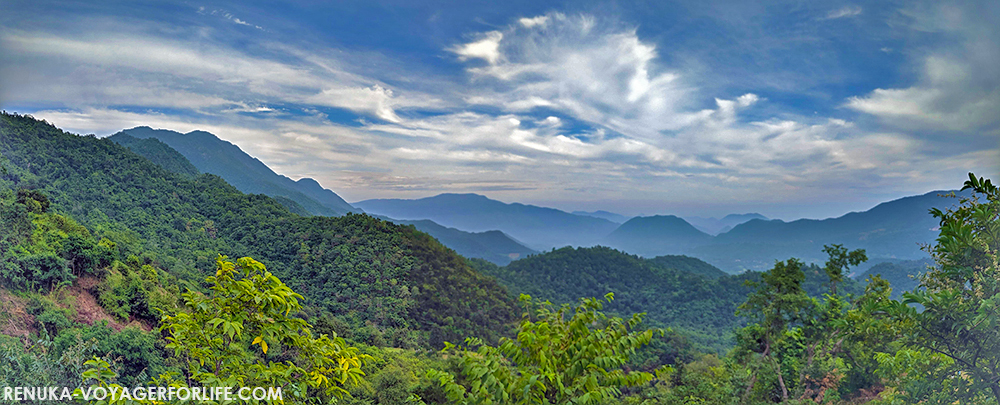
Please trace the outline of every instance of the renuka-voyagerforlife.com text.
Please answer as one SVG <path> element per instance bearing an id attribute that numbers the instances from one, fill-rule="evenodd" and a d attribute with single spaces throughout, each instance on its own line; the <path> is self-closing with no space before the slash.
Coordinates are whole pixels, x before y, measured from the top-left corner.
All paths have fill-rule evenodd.
<path id="1" fill-rule="evenodd" d="M 123 400 L 158 401 L 232 401 L 237 399 L 245 401 L 251 400 L 260 401 L 282 401 L 281 387 L 178 387 L 151 386 L 128 388 L 117 386 L 99 387 L 77 388 L 72 390 L 68 387 L 2 387 L 2 397 L 4 401 L 61 401 L 79 399 L 86 401 L 97 400 L 101 401 L 106 400 L 113 402 Z"/>

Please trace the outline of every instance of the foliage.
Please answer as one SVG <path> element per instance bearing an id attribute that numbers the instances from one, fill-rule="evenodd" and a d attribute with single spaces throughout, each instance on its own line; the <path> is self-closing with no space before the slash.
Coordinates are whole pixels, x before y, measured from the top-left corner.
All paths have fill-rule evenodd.
<path id="1" fill-rule="evenodd" d="M 968 398 L 987 389 L 1000 403 L 1000 263 L 1000 190 L 987 179 L 977 178 L 972 173 L 962 188 L 974 190 L 973 197 L 962 199 L 958 207 L 944 210 L 932 209 L 931 213 L 940 220 L 940 235 L 935 245 L 928 248 L 939 266 L 922 276 L 921 285 L 925 290 L 904 294 L 904 303 L 897 303 L 889 309 L 902 321 L 912 324 L 912 328 L 905 330 L 904 335 L 912 346 L 947 356 L 954 361 L 953 376 L 970 382 L 968 389 L 955 393 L 960 398 Z M 919 304 L 923 311 L 903 304 Z"/>
<path id="2" fill-rule="evenodd" d="M 642 314 L 636 314 L 629 320 L 603 315 L 602 302 L 593 298 L 581 300 L 578 306 L 563 305 L 556 310 L 548 301 L 534 308 L 530 296 L 520 297 L 528 311 L 521 322 L 516 338 L 502 338 L 498 347 L 490 346 L 475 338 L 466 339 L 466 348 L 447 344 L 444 351 L 458 355 L 462 370 L 461 380 L 446 372 L 432 371 L 430 375 L 441 382 L 452 404 L 596 404 L 621 396 L 623 388 L 642 385 L 652 380 L 653 375 L 645 372 L 628 372 L 624 367 L 636 350 L 652 340 L 655 330 L 639 330 L 642 320 Z M 613 296 L 609 293 L 604 299 L 611 303 Z"/>
<path id="3" fill-rule="evenodd" d="M 302 296 L 294 292 L 271 273 L 261 263 L 246 257 L 233 262 L 221 255 L 217 260 L 217 274 L 207 279 L 212 285 L 209 297 L 193 291 L 183 294 L 188 311 L 165 316 L 160 329 L 169 333 L 166 348 L 185 360 L 190 378 L 208 386 L 263 386 L 278 387 L 302 401 L 315 397 L 310 388 L 327 396 L 340 396 L 348 392 L 342 386 L 358 383 L 364 374 L 360 367 L 368 356 L 360 355 L 341 338 L 324 335 L 315 338 L 307 321 L 291 316 L 300 311 Z"/>

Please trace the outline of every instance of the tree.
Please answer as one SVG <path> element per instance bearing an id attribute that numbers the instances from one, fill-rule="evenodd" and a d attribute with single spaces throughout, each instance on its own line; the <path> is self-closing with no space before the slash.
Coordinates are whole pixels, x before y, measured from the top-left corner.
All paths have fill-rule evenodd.
<path id="1" fill-rule="evenodd" d="M 824 269 L 830 279 L 831 295 L 837 295 L 836 284 L 844 280 L 844 272 L 850 266 L 855 266 L 868 260 L 864 249 L 860 249 L 848 252 L 847 248 L 840 244 L 835 244 L 831 245 L 824 245 L 823 252 L 829 254 L 829 259 L 826 263 Z"/>
<path id="2" fill-rule="evenodd" d="M 740 348 L 749 354 L 760 353 L 761 360 L 771 367 L 776 376 L 781 392 L 782 400 L 787 400 L 789 396 L 788 389 L 783 376 L 779 358 L 776 354 L 778 346 L 785 340 L 789 326 L 801 320 L 807 308 L 815 303 L 800 286 L 804 279 L 803 264 L 799 259 L 791 258 L 784 262 L 777 261 L 772 269 L 761 274 L 761 282 L 747 282 L 755 290 L 748 297 L 746 302 L 739 306 L 738 313 L 756 319 L 756 323 L 750 325 L 738 333 Z M 754 372 L 744 394 L 744 401 L 751 394 L 758 378 Z"/>
<path id="3" fill-rule="evenodd" d="M 466 339 L 467 348 L 446 344 L 445 352 L 459 355 L 462 372 L 460 384 L 450 372 L 432 371 L 427 374 L 443 386 L 450 401 L 457 404 L 594 404 L 620 396 L 622 388 L 645 384 L 653 378 L 653 374 L 644 372 L 628 372 L 624 366 L 635 350 L 651 341 L 656 330 L 638 330 L 642 320 L 642 314 L 636 314 L 629 320 L 603 315 L 601 300 L 590 298 L 581 300 L 578 306 L 564 305 L 556 309 L 547 301 L 536 308 L 534 314 L 526 313 L 515 339 L 502 338 L 498 347 L 490 346 L 475 338 Z M 529 295 L 521 295 L 521 301 L 530 310 L 533 304 Z M 609 293 L 605 297 L 605 302 L 611 302 L 613 295 Z"/>
<path id="4" fill-rule="evenodd" d="M 356 348 L 348 346 L 342 338 L 323 336 L 312 337 L 311 326 L 302 319 L 293 317 L 301 308 L 299 301 L 303 298 L 265 269 L 264 265 L 248 257 L 241 258 L 234 263 L 219 255 L 216 275 L 206 280 L 213 285 L 209 297 L 192 291 L 183 295 L 188 311 L 163 317 L 161 329 L 169 334 L 166 347 L 187 363 L 189 380 L 212 386 L 263 386 L 282 387 L 282 392 L 306 402 L 311 388 L 325 395 L 340 396 L 348 392 L 341 386 L 358 383 L 364 374 L 361 369 L 362 364 L 369 356 L 359 355 Z"/>
<path id="5" fill-rule="evenodd" d="M 990 180 L 976 177 L 971 173 L 962 190 L 973 189 L 972 197 L 961 199 L 959 206 L 946 210 L 932 209 L 931 213 L 940 220 L 940 233 L 935 245 L 928 248 L 938 265 L 922 277 L 921 284 L 924 290 L 904 294 L 904 301 L 895 303 L 891 308 L 898 317 L 915 325 L 907 334 L 909 344 L 954 358 L 957 376 L 973 382 L 969 395 L 988 389 L 1000 404 L 1000 263 L 1000 191 Z M 906 304 L 918 304 L 923 307 L 922 312 Z"/>

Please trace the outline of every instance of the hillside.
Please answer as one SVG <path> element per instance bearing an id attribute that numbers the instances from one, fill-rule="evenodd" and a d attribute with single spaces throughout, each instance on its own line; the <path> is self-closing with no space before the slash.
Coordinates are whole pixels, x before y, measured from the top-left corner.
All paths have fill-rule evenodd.
<path id="1" fill-rule="evenodd" d="M 155 130 L 148 127 L 135 127 L 111 136 L 111 140 L 122 144 L 135 143 L 127 138 L 150 139 L 157 139 L 183 155 L 201 172 L 218 175 L 244 193 L 265 194 L 271 196 L 280 196 L 293 200 L 314 215 L 336 216 L 358 211 L 333 192 L 323 188 L 313 179 L 303 178 L 296 181 L 274 172 L 262 162 L 246 153 L 236 145 L 222 140 L 210 133 L 202 131 L 193 131 L 187 134 L 166 130 Z"/>
<path id="2" fill-rule="evenodd" d="M 735 314 L 737 306 L 744 302 L 751 289 L 744 284 L 748 280 L 758 280 L 760 274 L 751 272 L 739 275 L 727 275 L 708 264 L 694 258 L 679 256 L 645 259 L 610 248 L 599 246 L 591 248 L 562 248 L 514 261 L 503 267 L 480 261 L 474 264 L 480 272 L 494 277 L 509 290 L 512 295 L 523 294 L 557 303 L 575 302 L 578 297 L 601 296 L 609 292 L 615 293 L 615 300 L 605 307 L 611 312 L 621 314 L 646 312 L 651 323 L 680 330 L 703 350 L 722 351 L 731 346 L 731 332 L 744 321 Z M 829 291 L 826 273 L 817 266 L 807 266 L 804 270 L 806 278 L 802 285 L 811 296 L 820 297 Z M 846 294 L 863 294 L 864 287 L 850 278 L 837 288 Z"/>
<path id="3" fill-rule="evenodd" d="M 700 231 L 679 217 L 668 215 L 664 216 L 659 215 L 647 217 L 635 217 L 626 222 L 616 229 L 603 240 L 602 244 L 644 256 L 652 256 L 683 253 L 694 247 L 710 243 L 713 237 Z"/>
<path id="4" fill-rule="evenodd" d="M 570 214 L 560 210 L 516 203 L 508 204 L 475 194 L 441 194 L 436 196 L 416 200 L 386 199 L 367 200 L 353 203 L 357 207 L 370 213 L 403 220 L 414 220 L 427 219 L 444 226 L 471 232 L 498 230 L 525 244 L 530 248 L 540 250 L 569 245 L 589 245 L 595 243 L 616 228 L 617 224 L 604 219 Z"/>
<path id="5" fill-rule="evenodd" d="M 85 246 L 113 246 L 112 257 L 148 265 L 190 287 L 198 288 L 205 276 L 214 272 L 216 256 L 221 253 L 231 257 L 254 256 L 305 298 L 315 313 L 349 326 L 357 339 L 373 343 L 407 347 L 439 348 L 442 342 L 477 335 L 494 340 L 515 316 L 513 301 L 495 281 L 476 272 L 462 258 L 427 235 L 411 227 L 396 225 L 361 214 L 338 217 L 300 217 L 268 196 L 244 194 L 215 175 L 202 175 L 192 178 L 169 171 L 109 140 L 72 135 L 31 117 L 2 114 L 0 153 L 4 157 L 2 185 L 8 195 L 15 190 L 33 190 L 52 203 L 50 211 L 76 219 L 83 228 L 75 243 Z M 62 259 L 27 256 L 25 267 L 44 259 L 58 281 L 74 279 L 61 271 Z"/>
<path id="6" fill-rule="evenodd" d="M 716 279 L 729 274 L 699 259 L 682 255 L 666 255 L 655 257 L 647 260 L 653 264 L 664 268 L 680 270 L 703 276 L 712 279 Z"/>

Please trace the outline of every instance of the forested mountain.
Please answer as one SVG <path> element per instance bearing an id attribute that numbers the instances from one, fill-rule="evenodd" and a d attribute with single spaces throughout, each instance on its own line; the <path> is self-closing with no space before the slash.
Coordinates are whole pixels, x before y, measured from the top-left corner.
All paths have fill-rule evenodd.
<path id="1" fill-rule="evenodd" d="M 284 197 L 294 201 L 314 215 L 336 216 L 358 211 L 333 192 L 323 188 L 313 179 L 303 178 L 296 181 L 274 172 L 259 160 L 247 154 L 236 145 L 220 139 L 211 133 L 200 131 L 193 131 L 187 134 L 166 130 L 155 130 L 148 127 L 137 127 L 112 135 L 109 139 L 127 146 L 136 143 L 128 138 L 157 139 L 183 155 L 201 172 L 215 174 L 221 177 L 240 191 Z M 138 150 L 137 153 L 150 158 L 148 150 Z"/>
<path id="2" fill-rule="evenodd" d="M 648 259 L 649 262 L 664 268 L 673 269 L 690 272 L 696 274 L 712 279 L 716 279 L 729 274 L 699 259 L 682 255 L 665 255 Z"/>
<path id="3" fill-rule="evenodd" d="M 659 215 L 647 217 L 634 217 L 616 229 L 602 241 L 602 244 L 644 256 L 654 256 L 666 254 L 681 254 L 692 248 L 710 243 L 713 237 L 700 231 L 679 217 L 668 215 L 664 216 Z"/>
<path id="4" fill-rule="evenodd" d="M 687 222 L 701 231 L 711 235 L 715 235 L 727 232 L 737 225 L 753 219 L 757 219 L 768 220 L 765 216 L 755 213 L 748 213 L 746 214 L 729 214 L 720 219 L 713 217 L 706 218 L 694 216 L 692 217 L 683 217 Z"/>
<path id="5" fill-rule="evenodd" d="M 190 176 L 197 176 L 200 172 L 190 161 L 177 151 L 159 140 L 154 138 L 141 139 L 123 134 L 117 134 L 112 140 L 156 164 L 172 172 Z"/>
<path id="6" fill-rule="evenodd" d="M 499 230 L 535 249 L 545 249 L 570 245 L 587 245 L 594 244 L 617 227 L 615 223 L 604 219 L 575 215 L 559 210 L 515 203 L 508 204 L 475 194 L 441 194 L 436 196 L 416 200 L 386 199 L 367 200 L 354 203 L 355 206 L 371 213 L 403 220 L 429 219 L 444 226 L 471 232 Z"/>
<path id="7" fill-rule="evenodd" d="M 363 341 L 402 346 L 438 347 L 442 342 L 477 335 L 494 340 L 516 313 L 506 291 L 493 280 L 474 272 L 463 258 L 413 227 L 396 225 L 364 215 L 300 217 L 268 196 L 242 193 L 217 176 L 206 174 L 191 178 L 167 170 L 109 140 L 72 135 L 31 117 L 2 114 L 0 153 L 4 157 L 2 185 L 5 190 L 33 190 L 52 203 L 48 211 L 73 218 L 85 228 L 75 243 L 86 251 L 100 241 L 115 250 L 123 262 L 127 256 L 196 288 L 215 267 L 214 259 L 219 253 L 235 257 L 253 255 L 304 297 L 313 309 L 340 324 L 352 326 L 350 330 Z M 63 256 L 76 257 L 70 252 L 60 252 L 58 248 L 52 257 L 4 250 L 7 278 L 35 270 L 41 259 L 53 275 L 49 284 L 71 281 L 76 277 L 58 269 L 68 266 Z M 14 214 L 16 218 L 27 218 L 27 213 Z"/>
<path id="8" fill-rule="evenodd" d="M 645 312 L 654 324 L 671 327 L 686 334 L 703 350 L 723 351 L 732 344 L 731 332 L 742 323 L 736 315 L 736 307 L 742 303 L 751 289 L 744 282 L 758 279 L 759 273 L 750 272 L 739 275 L 729 275 L 697 259 L 680 256 L 669 256 L 646 259 L 610 248 L 600 246 L 589 248 L 562 248 L 514 261 L 502 267 L 479 261 L 474 264 L 480 272 L 496 277 L 512 294 L 526 294 L 556 303 L 570 303 L 582 296 L 602 296 L 609 292 L 614 292 L 615 300 L 606 306 L 609 312 L 620 314 Z M 825 273 L 816 266 L 807 266 L 805 270 L 804 288 L 811 294 L 817 297 L 828 291 Z M 851 279 L 839 288 L 846 293 L 861 293 L 864 289 Z"/>

